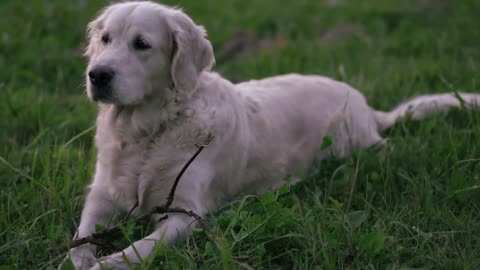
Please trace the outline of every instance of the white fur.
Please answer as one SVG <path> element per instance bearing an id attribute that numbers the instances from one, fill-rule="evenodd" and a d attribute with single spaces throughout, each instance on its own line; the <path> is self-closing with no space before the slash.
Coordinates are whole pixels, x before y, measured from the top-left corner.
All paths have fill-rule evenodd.
<path id="1" fill-rule="evenodd" d="M 410 113 L 417 119 L 434 112 L 442 111 L 449 107 L 460 106 L 460 102 L 451 94 L 423 96 L 403 104 L 389 114 L 371 110 L 362 94 L 348 85 L 325 77 L 292 74 L 242 83 L 235 85 L 210 70 L 214 61 L 211 43 L 204 37 L 205 31 L 179 10 L 148 2 L 126 2 L 108 6 L 89 26 L 90 42 L 86 53 L 90 60 L 87 71 L 99 65 L 108 66 L 114 69 L 116 74 L 112 84 L 113 98 L 100 103 L 95 140 L 98 151 L 95 175 L 88 194 L 76 237 L 82 237 L 95 232 L 95 224 L 110 225 L 112 213 L 125 214 L 138 202 L 134 215 L 140 215 L 164 203 L 174 179 L 180 169 L 196 150 L 195 144 L 202 143 L 210 133 L 216 137 L 187 170 L 178 187 L 173 206 L 191 210 L 202 216 L 219 208 L 239 193 L 258 194 L 285 184 L 284 178 L 292 173 L 305 171 L 314 159 L 332 155 L 344 157 L 354 149 L 363 149 L 382 142 L 379 131 L 391 126 L 397 119 Z M 150 253 L 159 239 L 171 244 L 178 236 L 188 234 L 195 224 L 191 218 L 184 215 L 170 215 L 152 234 L 119 253 L 100 259 L 103 265 L 120 269 L 128 267 L 123 258 L 137 264 Z M 93 244 L 71 249 L 72 260 L 77 269 L 100 268 Z M 130 44 L 139 35 L 146 39 L 153 48 L 143 51 L 135 51 Z M 333 144 L 328 150 L 321 151 L 322 139 L 328 135 L 333 136 Z M 478 95 L 460 94 L 467 104 L 476 104 L 480 99 Z M 111 38 L 110 44 L 103 44 L 100 39 L 106 31 Z M 89 82 L 86 87 L 90 96 L 91 86 Z"/>

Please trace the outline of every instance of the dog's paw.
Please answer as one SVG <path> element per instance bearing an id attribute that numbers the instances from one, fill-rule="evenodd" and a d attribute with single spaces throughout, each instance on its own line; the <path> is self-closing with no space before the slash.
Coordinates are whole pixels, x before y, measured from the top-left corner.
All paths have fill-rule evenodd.
<path id="1" fill-rule="evenodd" d="M 123 258 L 122 254 L 118 253 L 113 255 L 99 259 L 96 264 L 92 267 L 89 269 L 92 270 L 113 269 L 118 270 L 128 270 L 133 268 L 134 264 L 130 263 L 126 263 L 126 258 Z"/>
<path id="2" fill-rule="evenodd" d="M 74 268 L 77 270 L 85 270 L 89 269 L 95 264 L 96 260 L 95 256 L 94 255 L 90 249 L 86 247 L 79 247 L 75 248 L 72 248 L 67 256 L 60 266 L 59 265 L 58 270 L 63 269 L 69 264 L 73 264 Z"/>
<path id="3" fill-rule="evenodd" d="M 74 266 L 71 260 L 69 255 L 67 255 L 58 266 L 57 269 L 57 270 L 61 270 L 74 269 Z"/>

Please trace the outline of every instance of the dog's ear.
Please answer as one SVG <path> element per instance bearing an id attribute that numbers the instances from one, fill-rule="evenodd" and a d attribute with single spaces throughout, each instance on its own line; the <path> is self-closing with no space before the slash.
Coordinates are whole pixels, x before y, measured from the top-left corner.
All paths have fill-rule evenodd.
<path id="1" fill-rule="evenodd" d="M 178 9 L 168 21 L 172 38 L 171 74 L 175 90 L 180 94 L 188 97 L 196 87 L 199 75 L 202 71 L 211 69 L 215 62 L 212 46 L 210 42 L 206 38 L 206 32 L 204 28 L 195 24 L 190 18 Z"/>

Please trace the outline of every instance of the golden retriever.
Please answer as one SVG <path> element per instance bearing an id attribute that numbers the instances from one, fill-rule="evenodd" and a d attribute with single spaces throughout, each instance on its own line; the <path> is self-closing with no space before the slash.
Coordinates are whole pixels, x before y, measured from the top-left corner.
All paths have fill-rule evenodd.
<path id="1" fill-rule="evenodd" d="M 216 210 L 238 194 L 258 194 L 285 184 L 284 178 L 290 173 L 306 171 L 313 160 L 330 155 L 344 157 L 354 149 L 364 149 L 384 142 L 379 132 L 391 126 L 396 120 L 410 113 L 415 120 L 459 105 L 462 98 L 467 106 L 473 106 L 480 100 L 478 95 L 461 93 L 460 98 L 450 94 L 420 96 L 402 104 L 391 112 L 376 111 L 369 107 L 363 95 L 349 85 L 321 76 L 292 74 L 235 84 L 210 71 L 214 63 L 214 54 L 204 28 L 197 25 L 181 10 L 146 1 L 115 3 L 104 9 L 88 26 L 89 43 L 86 54 L 89 59 L 87 71 L 87 91 L 89 98 L 98 103 L 99 110 L 95 140 L 98 152 L 95 174 L 85 203 L 76 237 L 83 237 L 95 232 L 96 223 L 107 226 L 113 213 L 126 213 L 138 204 L 132 215 L 140 215 L 164 203 L 174 179 L 181 168 L 196 150 L 195 144 L 203 143 L 210 133 L 216 137 L 188 169 L 178 186 L 173 206 L 193 211 L 201 216 Z M 180 235 L 187 235 L 195 226 L 195 220 L 187 215 L 171 214 L 169 218 L 160 223 L 152 233 L 121 252 L 99 259 L 95 258 L 95 246 L 90 244 L 71 249 L 70 256 L 77 269 L 99 269 L 104 266 L 120 269 L 129 268 L 125 260 L 135 264 L 148 256 L 159 240 L 170 244 Z M 333 137 L 333 144 L 327 149 L 321 150 L 322 139 L 327 135 Z"/>

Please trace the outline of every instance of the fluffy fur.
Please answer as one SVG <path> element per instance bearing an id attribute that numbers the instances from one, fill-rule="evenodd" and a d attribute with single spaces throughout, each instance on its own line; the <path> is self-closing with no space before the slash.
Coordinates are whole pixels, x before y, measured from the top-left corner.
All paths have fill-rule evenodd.
<path id="1" fill-rule="evenodd" d="M 468 107 L 480 101 L 479 95 L 461 93 L 459 98 L 451 94 L 421 96 L 403 104 L 389 113 L 372 110 L 361 93 L 346 84 L 325 77 L 291 74 L 242 83 L 235 85 L 210 70 L 214 62 L 211 44 L 205 37 L 205 31 L 180 10 L 149 2 L 124 2 L 109 6 L 88 26 L 89 44 L 86 53 L 89 59 L 87 71 L 87 90 L 89 97 L 97 101 L 99 108 L 95 140 L 98 151 L 95 174 L 87 197 L 76 237 L 83 237 L 94 232 L 96 224 L 109 226 L 113 212 L 124 215 L 138 202 L 134 215 L 138 215 L 164 203 L 176 174 L 196 150 L 195 144 L 202 143 L 211 132 L 215 137 L 213 141 L 189 168 L 178 186 L 173 206 L 191 210 L 202 216 L 219 208 L 238 194 L 257 194 L 283 185 L 288 174 L 306 170 L 314 159 L 332 155 L 343 158 L 354 149 L 364 149 L 384 142 L 379 132 L 394 124 L 400 118 L 409 113 L 416 119 L 454 107 L 459 107 L 461 98 Z M 171 244 L 179 235 L 186 235 L 196 226 L 193 219 L 185 215 L 170 215 L 168 219 L 157 226 L 153 233 L 119 253 L 97 260 L 95 256 L 95 245 L 85 245 L 70 250 L 71 259 L 77 269 L 99 269 L 102 265 L 119 269 L 128 268 L 125 258 L 134 264 L 149 255 L 158 240 Z M 109 83 L 99 87 L 92 84 L 91 72 L 99 67 L 108 67 L 114 74 Z M 333 144 L 327 151 L 319 149 L 325 135 L 332 135 Z M 138 42 L 146 43 L 148 48 L 139 47 Z"/>

